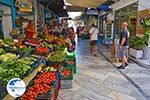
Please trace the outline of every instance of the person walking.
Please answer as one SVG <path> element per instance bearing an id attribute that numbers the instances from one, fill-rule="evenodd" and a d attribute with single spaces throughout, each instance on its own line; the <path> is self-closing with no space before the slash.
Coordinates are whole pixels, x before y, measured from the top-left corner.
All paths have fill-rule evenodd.
<path id="1" fill-rule="evenodd" d="M 96 25 L 92 24 L 92 28 L 89 30 L 90 36 L 90 41 L 92 53 L 96 56 L 97 54 L 97 44 L 99 31 L 98 30 L 95 26 Z"/>
<path id="2" fill-rule="evenodd" d="M 124 69 L 127 65 L 128 67 L 128 59 L 127 61 L 128 54 L 129 42 L 129 38 L 130 34 L 127 27 L 128 27 L 128 26 L 127 22 L 122 22 L 121 27 L 122 30 L 120 36 L 120 52 L 122 60 L 122 65 L 117 68 L 120 69 Z"/>

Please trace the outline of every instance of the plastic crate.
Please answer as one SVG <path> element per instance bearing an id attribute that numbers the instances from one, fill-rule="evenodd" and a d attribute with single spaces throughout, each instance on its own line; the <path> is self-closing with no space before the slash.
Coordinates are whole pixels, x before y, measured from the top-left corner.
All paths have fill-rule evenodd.
<path id="1" fill-rule="evenodd" d="M 68 66 L 66 67 L 65 67 L 61 69 L 61 74 L 62 72 L 62 71 L 66 69 L 66 70 L 70 70 L 71 72 L 71 74 L 67 76 L 61 75 L 60 78 L 62 80 L 73 80 L 73 72 L 72 67 Z"/>
<path id="2" fill-rule="evenodd" d="M 76 61 L 74 61 L 74 64 L 67 64 L 67 67 L 72 67 L 72 71 L 74 75 L 77 71 L 76 65 Z"/>
<path id="3" fill-rule="evenodd" d="M 75 60 L 76 59 L 75 54 L 75 52 L 73 52 L 73 55 L 68 55 L 66 56 L 66 60 Z"/>
<path id="4" fill-rule="evenodd" d="M 60 83 L 60 88 L 63 89 L 71 89 L 73 87 L 72 80 L 61 80 Z"/>

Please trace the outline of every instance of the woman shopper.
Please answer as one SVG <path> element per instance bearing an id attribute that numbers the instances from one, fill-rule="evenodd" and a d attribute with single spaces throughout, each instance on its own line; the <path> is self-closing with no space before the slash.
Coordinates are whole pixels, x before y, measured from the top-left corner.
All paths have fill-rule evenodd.
<path id="1" fill-rule="evenodd" d="M 97 54 L 97 44 L 99 31 L 98 30 L 95 26 L 96 25 L 92 24 L 92 27 L 89 32 L 90 34 L 90 41 L 92 52 L 96 57 Z"/>

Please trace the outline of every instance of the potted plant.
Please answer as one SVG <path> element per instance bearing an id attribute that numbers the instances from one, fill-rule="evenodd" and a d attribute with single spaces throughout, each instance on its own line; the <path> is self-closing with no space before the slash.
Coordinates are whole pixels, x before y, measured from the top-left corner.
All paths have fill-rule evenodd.
<path id="1" fill-rule="evenodd" d="M 142 38 L 136 36 L 132 36 L 130 39 L 130 45 L 129 54 L 134 57 L 137 58 L 142 58 L 143 56 L 143 49 L 145 44 L 144 43 L 144 42 Z"/>
<path id="2" fill-rule="evenodd" d="M 147 52 L 147 48 L 150 34 L 150 18 L 148 18 L 144 20 L 142 24 L 142 25 L 146 30 L 143 37 L 141 38 L 137 36 L 132 36 L 130 39 L 129 44 L 130 42 L 130 47 L 131 47 L 129 51 L 130 55 L 136 58 L 142 58 L 143 56 L 143 48 L 145 52 L 145 49 Z"/>

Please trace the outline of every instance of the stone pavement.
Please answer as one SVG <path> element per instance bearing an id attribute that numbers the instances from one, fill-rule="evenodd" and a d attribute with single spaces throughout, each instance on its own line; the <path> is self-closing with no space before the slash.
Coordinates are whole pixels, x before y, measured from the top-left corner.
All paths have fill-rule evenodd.
<path id="1" fill-rule="evenodd" d="M 73 88 L 71 89 L 61 89 L 59 93 L 58 100 L 147 100 L 138 90 L 137 88 L 136 88 L 115 68 L 114 68 L 112 64 L 110 63 L 109 63 L 99 52 L 97 57 L 94 57 L 91 53 L 90 55 L 89 50 L 88 41 L 84 40 L 81 40 L 78 45 L 77 52 L 77 71 L 78 71 L 76 75 L 74 75 L 73 86 Z M 136 79 L 142 81 L 138 83 L 141 84 L 143 81 L 133 74 L 131 73 L 137 72 L 133 70 L 128 68 L 126 70 L 133 76 L 131 77 L 136 77 Z M 132 68 L 134 68 L 133 65 Z"/>
<path id="2" fill-rule="evenodd" d="M 129 81 L 130 79 L 135 86 L 136 84 L 136 86 L 145 96 L 145 98 L 146 96 L 148 100 L 150 100 L 150 68 L 148 67 L 144 68 L 130 60 L 129 61 L 129 66 L 124 70 L 120 70 L 120 72 L 126 75 L 129 79 Z M 112 61 L 111 54 L 111 48 L 104 46 L 100 46 L 99 49 L 110 61 Z M 120 66 L 122 64 L 120 63 L 114 63 L 116 62 L 112 63 L 116 65 L 116 66 Z"/>

